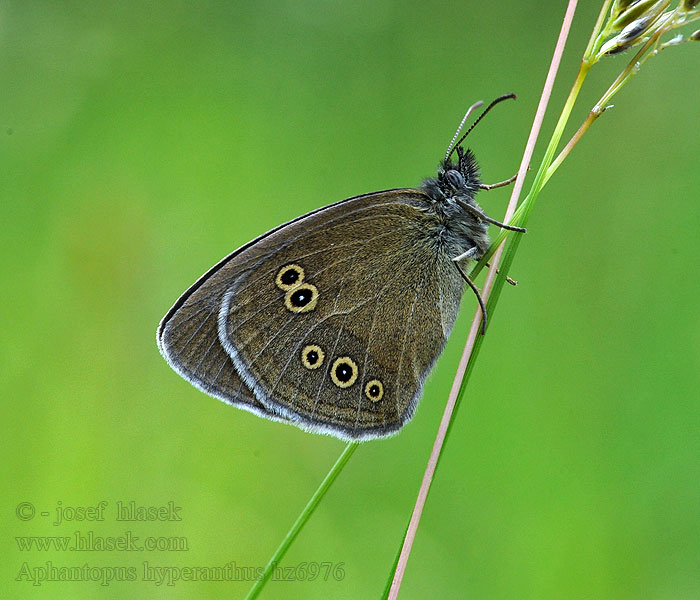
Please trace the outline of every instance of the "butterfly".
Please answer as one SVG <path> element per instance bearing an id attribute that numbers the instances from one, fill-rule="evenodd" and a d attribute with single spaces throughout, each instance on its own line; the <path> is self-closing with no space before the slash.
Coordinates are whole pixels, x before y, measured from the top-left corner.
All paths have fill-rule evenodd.
<path id="1" fill-rule="evenodd" d="M 469 109 L 450 144 L 435 177 L 426 179 L 420 188 L 388 190 L 352 197 L 316 210 L 281 225 L 243 245 L 206 272 L 176 302 L 157 327 L 157 342 L 161 353 L 174 370 L 200 390 L 227 403 L 274 421 L 287 422 L 305 430 L 354 441 L 382 438 L 397 433 L 413 416 L 426 378 L 443 349 L 457 317 L 465 285 L 473 289 L 481 306 L 485 325 L 486 311 L 478 289 L 463 270 L 468 262 L 480 259 L 489 248 L 488 224 L 524 232 L 487 217 L 473 199 L 479 189 L 495 187 L 482 184 L 474 154 L 460 146 L 470 131 L 496 103 L 515 96 L 511 94 L 495 99 L 455 144 L 463 125 L 478 103 Z"/>

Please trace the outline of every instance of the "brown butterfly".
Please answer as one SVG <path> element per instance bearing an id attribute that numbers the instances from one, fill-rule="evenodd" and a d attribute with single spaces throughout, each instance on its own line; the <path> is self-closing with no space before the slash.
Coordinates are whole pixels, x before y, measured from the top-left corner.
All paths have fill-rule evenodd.
<path id="1" fill-rule="evenodd" d="M 308 431 L 330 434 L 345 440 L 368 440 L 395 434 L 413 416 L 425 379 L 444 347 L 457 316 L 465 284 L 473 289 L 486 315 L 479 291 L 464 273 L 464 264 L 482 257 L 489 246 L 487 223 L 521 232 L 485 216 L 473 198 L 482 185 L 474 155 L 460 145 L 477 122 L 498 102 L 515 96 L 511 94 L 494 100 L 460 139 L 454 143 L 474 106 L 467 112 L 434 178 L 428 178 L 419 189 L 392 189 L 349 198 L 303 215 L 266 233 L 239 248 L 210 269 L 185 292 L 163 318 L 157 332 L 158 347 L 167 361 L 178 373 L 203 392 L 268 419 L 291 423 Z"/>

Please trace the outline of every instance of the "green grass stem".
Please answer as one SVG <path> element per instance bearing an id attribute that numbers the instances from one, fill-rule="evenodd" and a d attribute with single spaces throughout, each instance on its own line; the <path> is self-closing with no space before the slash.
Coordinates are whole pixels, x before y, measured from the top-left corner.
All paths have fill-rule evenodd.
<path id="1" fill-rule="evenodd" d="M 343 469 L 358 446 L 359 442 L 349 442 L 333 466 L 319 486 L 283 540 L 269 561 L 260 577 L 246 595 L 245 600 L 252 600 L 258 596 L 272 575 L 287 551 L 336 479 Z"/>

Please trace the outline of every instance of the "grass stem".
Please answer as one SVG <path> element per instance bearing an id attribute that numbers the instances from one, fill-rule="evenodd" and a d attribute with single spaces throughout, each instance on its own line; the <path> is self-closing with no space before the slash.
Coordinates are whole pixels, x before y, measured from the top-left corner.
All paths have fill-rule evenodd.
<path id="1" fill-rule="evenodd" d="M 329 472 L 319 486 L 291 528 L 269 561 L 260 577 L 246 595 L 245 600 L 252 600 L 258 596 L 276 569 L 286 552 L 298 535 L 346 464 L 359 445 L 359 442 L 349 442 Z"/>

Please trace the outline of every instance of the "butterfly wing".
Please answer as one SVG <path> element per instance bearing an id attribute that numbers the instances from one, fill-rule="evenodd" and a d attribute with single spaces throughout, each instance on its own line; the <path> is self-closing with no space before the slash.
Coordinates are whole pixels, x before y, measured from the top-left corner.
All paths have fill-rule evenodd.
<path id="1" fill-rule="evenodd" d="M 286 421 L 285 417 L 269 409 L 258 400 L 239 375 L 231 359 L 218 339 L 218 315 L 224 295 L 241 271 L 242 256 L 261 240 L 296 222 L 310 217 L 317 213 L 354 200 L 350 198 L 324 208 L 318 209 L 280 226 L 251 241 L 224 258 L 203 275 L 179 298 L 160 323 L 157 332 L 157 344 L 162 355 L 175 371 L 200 390 L 227 403 L 270 419 Z"/>
<path id="2" fill-rule="evenodd" d="M 440 223 L 425 194 L 418 190 L 393 190 L 353 198 L 301 218 L 260 238 L 234 255 L 199 287 L 214 302 L 206 307 L 208 329 L 211 333 L 214 306 L 218 305 L 218 339 L 240 377 L 267 412 L 308 430 L 328 433 L 344 439 L 370 439 L 390 435 L 402 427 L 413 415 L 425 378 L 443 348 L 458 311 L 464 285 L 441 241 Z M 190 300 L 197 302 L 197 291 Z"/>
<path id="3" fill-rule="evenodd" d="M 173 369 L 200 390 L 227 403 L 274 420 L 287 420 L 264 407 L 245 384 L 238 374 L 230 357 L 218 340 L 218 315 L 221 299 L 227 287 L 219 280 L 217 285 L 210 281 L 211 275 L 226 265 L 232 257 L 227 257 L 196 282 L 177 302 L 164 318 L 158 328 L 157 341 L 161 353 Z"/>

